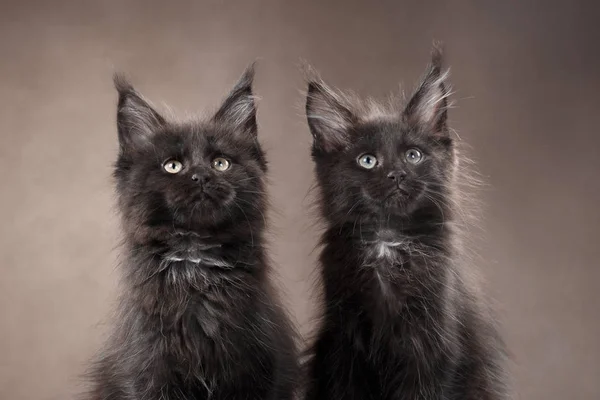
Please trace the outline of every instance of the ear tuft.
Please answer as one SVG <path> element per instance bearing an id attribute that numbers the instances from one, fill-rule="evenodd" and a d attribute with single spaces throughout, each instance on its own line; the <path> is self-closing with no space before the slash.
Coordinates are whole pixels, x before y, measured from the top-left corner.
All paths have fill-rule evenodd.
<path id="1" fill-rule="evenodd" d="M 125 151 L 142 146 L 146 145 L 155 132 L 166 124 L 165 119 L 159 114 L 153 108 L 134 88 L 123 74 L 114 74 L 114 84 L 119 94 L 117 112 L 117 122 L 118 132 L 121 149 Z"/>
<path id="2" fill-rule="evenodd" d="M 308 87 L 306 103 L 306 113 L 309 127 L 314 139 L 313 147 L 326 152 L 330 152 L 342 149 L 348 145 L 349 141 L 349 131 L 357 120 L 343 96 L 327 86 L 316 74 L 313 69 L 309 73 L 313 75 L 308 80 Z"/>
<path id="3" fill-rule="evenodd" d="M 121 94 L 131 92 L 135 92 L 135 90 L 129 80 L 125 75 L 125 74 L 118 72 L 117 72 L 113 75 L 113 79 L 114 85 L 120 95 Z"/>
<path id="4" fill-rule="evenodd" d="M 235 128 L 240 130 L 253 136 L 257 135 L 256 109 L 255 102 L 255 98 L 252 87 L 255 74 L 255 61 L 248 66 L 239 80 L 214 116 L 213 121 L 220 123 L 232 124 Z"/>
<path id="5" fill-rule="evenodd" d="M 431 59 L 428 69 L 418 88 L 408 103 L 404 111 L 404 118 L 409 124 L 433 135 L 444 136 L 448 135 L 447 119 L 448 99 L 450 92 L 447 85 L 448 70 L 443 71 L 443 52 L 441 43 L 435 42 L 432 50 Z"/>
<path id="6" fill-rule="evenodd" d="M 441 71 L 443 63 L 443 55 L 444 51 L 443 47 L 443 43 L 439 41 L 434 41 L 433 44 L 431 52 L 431 65 L 435 67 L 440 71 Z"/>

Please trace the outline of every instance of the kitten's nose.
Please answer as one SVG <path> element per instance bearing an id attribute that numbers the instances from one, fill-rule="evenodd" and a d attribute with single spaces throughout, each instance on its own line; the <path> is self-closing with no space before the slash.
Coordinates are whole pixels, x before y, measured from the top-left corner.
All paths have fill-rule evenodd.
<path id="1" fill-rule="evenodd" d="M 397 181 L 397 183 L 398 183 L 402 181 L 406 178 L 406 174 L 407 175 L 405 171 L 393 171 L 388 173 L 387 177 L 393 180 Z"/>
<path id="2" fill-rule="evenodd" d="M 210 177 L 206 171 L 200 170 L 196 170 L 196 172 L 194 172 L 190 178 L 195 182 L 201 185 L 206 185 L 210 179 Z"/>
<path id="3" fill-rule="evenodd" d="M 202 173 L 194 173 L 191 177 L 192 180 L 197 183 L 203 185 L 207 184 L 209 180 L 209 177 L 206 175 Z"/>

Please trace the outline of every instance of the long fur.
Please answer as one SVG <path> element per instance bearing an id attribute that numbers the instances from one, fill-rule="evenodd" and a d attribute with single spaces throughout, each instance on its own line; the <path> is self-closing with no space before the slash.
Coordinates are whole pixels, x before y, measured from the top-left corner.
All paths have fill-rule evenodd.
<path id="1" fill-rule="evenodd" d="M 294 397 L 298 372 L 294 330 L 283 310 L 269 281 L 269 266 L 264 239 L 266 202 L 265 185 L 267 163 L 256 139 L 256 113 L 252 91 L 253 68 L 250 67 L 211 120 L 177 123 L 165 120 L 123 77 L 116 77 L 115 82 L 119 95 L 117 119 L 121 148 L 114 171 L 124 234 L 123 290 L 114 332 L 94 362 L 89 375 L 91 388 L 86 400 L 189 400 L 193 399 L 236 400 L 290 400 Z M 210 168 L 215 157 L 226 157 L 232 166 L 223 173 Z M 169 159 L 180 161 L 184 168 L 177 174 L 166 173 L 162 165 Z"/>
<path id="2" fill-rule="evenodd" d="M 436 47 L 428 70 L 414 94 L 403 107 L 393 101 L 388 107 L 345 95 L 328 87 L 318 76 L 309 78 L 306 112 L 314 142 L 312 155 L 315 162 L 320 209 L 325 227 L 321 242 L 320 269 L 324 297 L 320 325 L 306 365 L 307 383 L 306 399 L 417 400 L 492 400 L 508 398 L 505 348 L 493 320 L 470 279 L 471 274 L 463 242 L 463 228 L 470 222 L 461 191 L 473 183 L 468 174 L 468 160 L 462 158 L 447 123 L 448 100 L 447 71 L 443 71 L 441 50 Z M 377 156 L 378 164 L 373 169 L 363 170 L 356 162 L 362 153 Z M 425 156 L 416 166 L 406 162 L 405 151 L 417 147 Z"/>

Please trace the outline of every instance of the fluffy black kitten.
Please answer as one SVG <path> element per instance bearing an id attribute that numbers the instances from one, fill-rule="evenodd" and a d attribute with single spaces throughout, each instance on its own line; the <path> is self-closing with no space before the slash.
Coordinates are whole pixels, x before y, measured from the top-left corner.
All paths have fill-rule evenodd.
<path id="1" fill-rule="evenodd" d="M 213 118 L 207 121 L 180 123 L 170 122 L 157 113 L 122 77 L 116 77 L 115 82 L 119 95 L 117 120 L 120 149 L 115 174 L 125 237 L 124 272 L 124 292 L 116 331 L 92 369 L 93 388 L 89 398 L 95 400 L 257 399 L 292 400 L 298 374 L 293 329 L 277 301 L 268 280 L 268 262 L 264 247 L 265 177 L 267 163 L 257 140 L 256 113 L 252 91 L 253 67 L 250 66 Z"/>
<path id="2" fill-rule="evenodd" d="M 370 399 L 403 400 L 416 399 L 473 400 L 505 398 L 503 359 L 503 345 L 493 325 L 463 277 L 456 231 L 457 212 L 455 194 L 458 156 L 447 126 L 448 91 L 441 65 L 441 51 L 436 49 L 426 76 L 405 107 L 387 110 L 371 102 L 364 102 L 344 96 L 330 89 L 318 78 L 309 80 L 306 110 L 310 129 L 314 139 L 312 154 L 321 196 L 320 205 L 326 226 L 320 259 L 324 294 L 322 323 L 307 366 L 309 382 L 306 398 L 310 400 L 341 399 Z"/>

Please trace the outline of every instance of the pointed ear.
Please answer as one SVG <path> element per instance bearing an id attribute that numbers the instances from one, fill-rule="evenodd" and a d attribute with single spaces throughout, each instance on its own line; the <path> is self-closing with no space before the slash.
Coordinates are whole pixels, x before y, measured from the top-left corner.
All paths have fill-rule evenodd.
<path id="1" fill-rule="evenodd" d="M 255 99 L 252 88 L 255 72 L 255 65 L 253 62 L 245 71 L 237 83 L 214 116 L 213 122 L 231 124 L 237 129 L 253 136 L 257 136 L 257 128 Z"/>
<path id="2" fill-rule="evenodd" d="M 442 71 L 442 51 L 439 45 L 435 45 L 432 54 L 432 60 L 425 76 L 418 88 L 408 103 L 404 112 L 403 117 L 408 124 L 436 136 L 448 136 L 447 118 L 448 100 L 449 92 L 446 80 L 448 75 L 448 71 Z"/>
<path id="3" fill-rule="evenodd" d="M 165 121 L 163 117 L 156 112 L 152 107 L 133 87 L 122 75 L 115 74 L 114 79 L 114 83 L 119 95 L 117 114 L 117 121 L 119 140 L 122 150 L 128 150 L 138 148 L 146 145 L 157 130 L 165 125 Z"/>
<path id="4" fill-rule="evenodd" d="M 349 131 L 356 119 L 354 115 L 344 101 L 342 97 L 333 90 L 326 86 L 322 80 L 314 78 L 308 81 L 308 89 L 306 103 L 306 113 L 310 130 L 314 140 L 313 147 L 328 152 L 341 150 L 349 144 Z"/>

